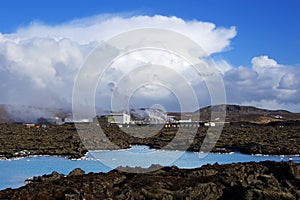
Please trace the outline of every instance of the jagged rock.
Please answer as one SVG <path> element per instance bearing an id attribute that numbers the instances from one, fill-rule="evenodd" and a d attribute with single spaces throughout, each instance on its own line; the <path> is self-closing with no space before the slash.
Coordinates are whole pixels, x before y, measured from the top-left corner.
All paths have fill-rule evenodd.
<path id="1" fill-rule="evenodd" d="M 259 163 L 254 162 L 222 165 L 206 165 L 200 168 L 194 169 L 179 169 L 176 167 L 164 167 L 156 171 L 145 173 L 136 173 L 122 172 L 115 170 L 105 173 L 94 173 L 84 174 L 82 170 L 78 169 L 73 170 L 67 177 L 55 172 L 49 175 L 41 176 L 38 181 L 32 183 L 18 189 L 7 189 L 0 192 L 0 199 L 41 199 L 116 199 L 120 200 L 127 199 L 163 199 L 167 200 L 178 199 L 234 199 L 238 200 L 243 199 L 299 199 L 300 181 L 295 175 L 299 174 L 300 165 L 293 162 L 279 162 L 266 161 Z"/>
<path id="2" fill-rule="evenodd" d="M 79 168 L 77 168 L 73 170 L 69 173 L 69 176 L 85 175 L 83 174 L 85 174 L 85 171 Z"/>
<path id="3" fill-rule="evenodd" d="M 254 189 L 247 191 L 247 193 L 245 199 L 249 200 L 256 199 L 260 200 L 264 199 L 277 200 L 277 199 L 284 200 L 294 200 L 297 198 L 290 193 L 280 192 L 279 192 L 275 190 L 262 190 Z"/>

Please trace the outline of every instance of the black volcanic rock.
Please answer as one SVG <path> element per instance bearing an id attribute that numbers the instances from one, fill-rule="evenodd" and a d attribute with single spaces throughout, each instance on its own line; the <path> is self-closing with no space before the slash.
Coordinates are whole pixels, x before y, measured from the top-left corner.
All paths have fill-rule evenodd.
<path id="1" fill-rule="evenodd" d="M 85 171 L 79 168 L 77 168 L 73 170 L 69 173 L 69 176 L 74 176 L 81 175 L 85 174 Z"/>
<path id="2" fill-rule="evenodd" d="M 141 128 L 132 126 L 128 128 L 122 129 L 115 125 L 101 128 L 107 137 L 101 137 L 93 130 L 92 125 L 85 125 L 84 137 L 79 137 L 74 124 L 56 125 L 49 125 L 45 128 L 38 129 L 34 127 L 28 128 L 21 124 L 0 124 L 0 156 L 4 158 L 21 157 L 35 155 L 59 155 L 71 158 L 79 158 L 85 155 L 88 150 L 97 149 L 123 149 L 128 148 L 132 145 L 146 145 L 156 149 L 162 149 L 168 145 L 168 149 L 179 150 L 199 151 L 207 134 L 208 127 L 199 127 L 188 146 L 185 145 L 187 141 L 185 136 L 191 134 L 190 128 L 180 128 L 181 134 L 177 134 L 178 128 L 172 127 L 168 128 L 146 127 Z M 260 154 L 291 155 L 300 154 L 300 125 L 299 121 L 274 122 L 267 124 L 258 124 L 238 122 L 225 125 L 219 138 L 215 146 L 212 150 L 214 152 L 229 152 L 233 150 L 248 154 Z M 176 144 L 170 144 L 175 136 L 177 136 L 177 140 Z M 148 133 L 154 133 L 155 133 L 148 138 Z M 116 145 L 112 148 L 110 143 Z M 145 137 L 135 137 L 140 135 Z"/>
<path id="3" fill-rule="evenodd" d="M 300 199 L 300 165 L 293 162 L 283 162 L 279 163 L 268 161 L 258 163 L 253 162 L 222 165 L 206 165 L 200 168 L 194 169 L 179 169 L 176 167 L 164 167 L 156 171 L 148 173 L 135 173 L 121 172 L 116 170 L 106 173 L 93 173 L 64 177 L 58 179 L 42 178 L 29 184 L 18 189 L 8 189 L 0 191 L 0 199 L 92 199 L 163 199 L 247 199 Z"/>

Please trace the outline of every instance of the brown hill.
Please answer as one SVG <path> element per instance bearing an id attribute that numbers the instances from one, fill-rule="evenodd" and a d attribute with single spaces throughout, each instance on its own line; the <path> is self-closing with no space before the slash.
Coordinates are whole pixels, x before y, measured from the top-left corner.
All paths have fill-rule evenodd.
<path id="1" fill-rule="evenodd" d="M 170 113 L 168 114 L 174 116 L 177 120 L 181 118 L 186 119 L 191 119 L 194 121 L 200 120 L 201 121 L 221 121 L 217 118 L 211 119 L 211 112 L 216 116 L 226 113 L 225 121 L 230 122 L 239 122 L 262 123 L 267 123 L 277 121 L 300 120 L 300 113 L 294 113 L 284 110 L 270 110 L 258 108 L 252 106 L 248 106 L 234 105 L 222 104 L 224 105 L 217 105 L 205 107 L 198 110 L 194 112 L 176 113 Z M 200 115 L 200 119 L 198 119 L 199 113 Z"/>

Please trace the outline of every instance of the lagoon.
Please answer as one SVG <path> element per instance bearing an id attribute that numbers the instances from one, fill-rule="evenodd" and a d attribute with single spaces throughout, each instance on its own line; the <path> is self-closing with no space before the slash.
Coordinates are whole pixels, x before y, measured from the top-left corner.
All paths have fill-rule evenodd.
<path id="1" fill-rule="evenodd" d="M 139 166 L 144 168 L 149 167 L 153 164 L 157 164 L 165 166 L 170 166 L 174 165 L 180 168 L 196 168 L 206 164 L 215 164 L 213 163 L 225 164 L 254 161 L 256 162 L 268 160 L 280 162 L 292 160 L 296 162 L 300 162 L 300 156 L 272 156 L 252 155 L 248 155 L 235 152 L 228 154 L 224 154 L 212 153 L 206 154 L 195 152 L 170 151 L 154 150 L 144 146 L 133 146 L 129 149 L 113 151 L 90 151 L 84 158 L 76 160 L 71 160 L 66 158 L 53 156 L 39 156 L 5 160 L 0 160 L 0 189 L 11 188 L 16 188 L 25 185 L 24 180 L 29 177 L 38 176 L 45 174 L 49 174 L 55 171 L 66 175 L 75 168 L 82 168 L 86 173 L 91 172 L 107 172 L 119 166 L 127 166 L 134 167 Z"/>

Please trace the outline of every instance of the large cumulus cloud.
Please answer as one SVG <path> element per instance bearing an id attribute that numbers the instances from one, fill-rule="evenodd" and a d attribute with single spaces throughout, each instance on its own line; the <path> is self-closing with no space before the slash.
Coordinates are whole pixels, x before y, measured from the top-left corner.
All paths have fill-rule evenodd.
<path id="1" fill-rule="evenodd" d="M 164 28 L 178 32 L 187 36 L 199 44 L 208 55 L 220 53 L 230 48 L 231 39 L 237 35 L 235 27 L 218 27 L 213 23 L 198 21 L 186 21 L 178 17 L 154 16 L 142 16 L 124 17 L 109 15 L 102 15 L 89 18 L 81 19 L 53 26 L 34 22 L 27 26 L 20 28 L 13 33 L 7 34 L 0 34 L 0 103 L 13 104 L 22 104 L 49 107 L 66 107 L 71 105 L 72 97 L 72 90 L 76 74 L 89 53 L 103 41 L 123 32 L 145 27 Z M 224 81 L 228 103 L 244 104 L 275 109 L 287 109 L 300 112 L 299 90 L 300 86 L 298 79 L 300 72 L 298 66 L 285 66 L 267 56 L 267 55 L 254 57 L 248 66 L 232 66 L 225 60 L 214 61 L 214 66 L 218 68 Z M 96 96 L 97 99 L 101 99 L 99 107 L 108 108 L 111 93 L 118 88 L 118 79 L 141 63 L 152 63 L 170 66 L 179 74 L 184 76 L 198 93 L 199 105 L 202 106 L 210 104 L 210 95 L 205 84 L 205 77 L 201 77 L 185 62 L 172 55 L 167 55 L 161 52 L 150 52 L 144 54 L 137 52 L 126 57 L 125 61 L 121 59 L 107 70 Z M 175 98 L 174 94 L 166 89 L 155 85 L 147 85 L 136 90 L 140 99 L 136 101 L 137 105 L 144 105 L 163 102 L 170 109 L 176 110 L 178 102 L 174 103 Z"/>
<path id="2" fill-rule="evenodd" d="M 0 49 L 1 103 L 36 105 L 41 106 L 54 106 L 59 107 L 67 105 L 71 103 L 72 89 L 75 77 L 78 70 L 91 50 L 96 47 L 99 43 L 125 31 L 129 31 L 134 29 L 148 27 L 169 29 L 183 34 L 195 41 L 205 50 L 208 55 L 222 51 L 229 47 L 230 41 L 237 33 L 234 27 L 225 28 L 219 27 L 212 23 L 197 21 L 185 21 L 177 17 L 153 16 L 139 16 L 127 17 L 111 16 L 98 16 L 84 19 L 80 19 L 54 26 L 34 22 L 27 26 L 19 29 L 15 32 L 10 34 L 0 34 Z M 131 67 L 132 63 L 127 59 L 126 68 L 111 67 L 105 77 L 106 85 L 109 91 L 101 90 L 100 96 L 104 97 L 110 95 L 104 92 L 109 92 L 115 88 L 115 82 L 119 76 Z M 149 62 L 144 59 L 145 55 L 135 55 L 134 62 Z M 147 99 L 151 93 L 154 99 L 159 92 L 149 91 L 145 93 L 145 91 L 140 94 L 147 94 Z M 159 55 L 159 59 L 169 62 L 170 57 L 164 57 L 164 55 Z M 179 70 L 184 71 L 180 66 L 180 62 L 176 62 Z M 144 89 L 150 90 L 156 87 L 148 86 Z M 171 59 L 173 63 L 176 59 Z"/>

